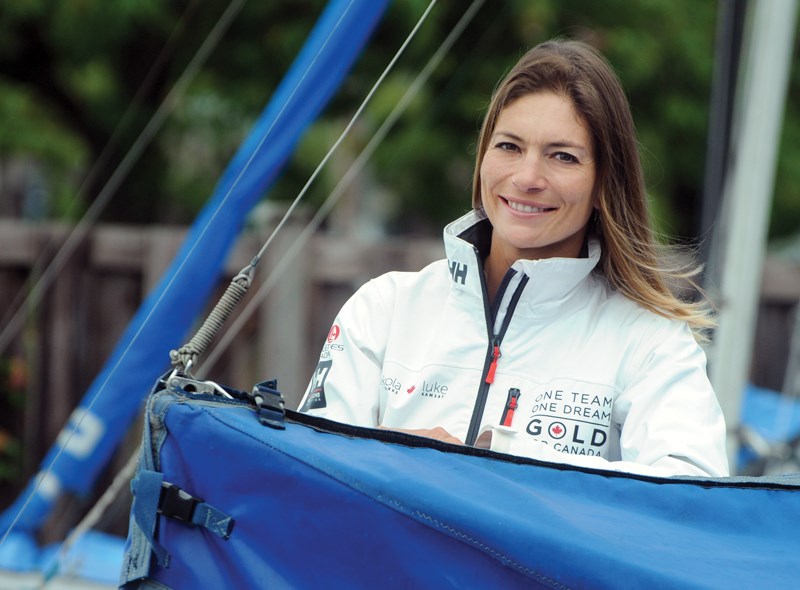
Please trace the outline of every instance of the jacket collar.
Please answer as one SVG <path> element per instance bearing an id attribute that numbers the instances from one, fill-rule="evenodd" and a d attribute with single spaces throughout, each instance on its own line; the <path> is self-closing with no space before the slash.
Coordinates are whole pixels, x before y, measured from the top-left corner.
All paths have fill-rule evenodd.
<path id="1" fill-rule="evenodd" d="M 444 242 L 454 289 L 468 291 L 483 300 L 482 276 L 483 270 L 483 260 L 490 250 L 491 227 L 484 210 L 473 210 L 446 226 L 444 230 Z M 600 257 L 600 242 L 595 239 L 589 239 L 587 258 L 555 258 L 539 260 L 519 259 L 512 265 L 512 269 L 529 277 L 529 282 L 523 294 L 523 301 L 536 306 L 548 302 L 559 302 L 579 287 L 597 265 Z"/>

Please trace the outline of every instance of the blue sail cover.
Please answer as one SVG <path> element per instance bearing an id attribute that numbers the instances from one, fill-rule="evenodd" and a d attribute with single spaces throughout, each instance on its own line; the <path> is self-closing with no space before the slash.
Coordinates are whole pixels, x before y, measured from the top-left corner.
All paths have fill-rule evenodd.
<path id="1" fill-rule="evenodd" d="M 800 448 L 800 401 L 797 397 L 781 394 L 780 392 L 748 384 L 743 395 L 741 412 L 743 426 L 752 430 L 760 438 L 768 453 L 780 448 L 786 446 Z M 764 447 L 755 449 L 747 445 L 746 438 L 737 456 L 740 472 L 769 458 L 760 455 L 765 451 Z"/>
<path id="2" fill-rule="evenodd" d="M 791 523 L 800 522 L 800 478 L 659 479 L 545 463 L 440 443 L 394 432 L 357 428 L 289 412 L 285 431 L 263 426 L 250 406 L 162 388 L 150 398 L 139 473 L 134 481 L 134 503 L 122 582 L 135 589 L 145 580 L 156 580 L 161 588 L 555 588 L 721 588 L 795 588 L 800 575 L 800 537 Z M 165 482 L 203 500 L 192 517 L 183 514 L 184 521 L 157 513 L 158 492 Z"/>
<path id="3" fill-rule="evenodd" d="M 330 0 L 292 66 L 223 175 L 208 202 L 190 229 L 182 247 L 167 271 L 139 309 L 53 447 L 42 463 L 40 475 L 33 479 L 15 502 L 0 515 L 0 535 L 19 516 L 13 530 L 21 534 L 36 532 L 49 514 L 60 493 L 67 490 L 84 495 L 89 491 L 139 411 L 153 380 L 169 362 L 169 351 L 180 346 L 218 281 L 224 261 L 241 228 L 246 216 L 275 178 L 304 131 L 327 103 L 352 65 L 385 10 L 388 0 Z M 15 555 L 6 560 L 0 550 L 0 567 L 12 567 L 25 561 Z"/>

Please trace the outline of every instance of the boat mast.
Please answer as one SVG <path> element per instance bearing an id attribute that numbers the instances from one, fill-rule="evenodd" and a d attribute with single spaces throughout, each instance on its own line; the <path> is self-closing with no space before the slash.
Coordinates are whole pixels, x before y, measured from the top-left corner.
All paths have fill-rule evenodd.
<path id="1" fill-rule="evenodd" d="M 710 352 L 710 375 L 729 427 L 735 429 L 740 422 L 741 399 L 749 374 L 772 197 L 797 17 L 797 0 L 774 0 L 750 3 L 745 28 L 745 42 L 735 101 L 734 124 L 728 156 L 729 164 L 724 185 L 722 207 L 714 258 L 719 272 L 719 321 Z M 733 467 L 739 444 L 735 435 L 728 438 L 729 459 Z"/>

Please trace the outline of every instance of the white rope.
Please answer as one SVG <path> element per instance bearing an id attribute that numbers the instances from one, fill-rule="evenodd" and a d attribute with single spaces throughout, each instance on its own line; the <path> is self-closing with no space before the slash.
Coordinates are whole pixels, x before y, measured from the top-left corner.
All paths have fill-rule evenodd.
<path id="1" fill-rule="evenodd" d="M 486 0 L 474 0 L 470 6 L 425 66 L 414 80 L 380 127 L 325 200 L 313 217 L 281 257 L 279 262 L 246 305 L 235 321 L 216 345 L 197 372 L 208 374 L 236 336 L 241 332 L 246 323 L 282 277 L 293 261 L 310 239 L 350 185 L 360 172 L 423 86 Z"/>

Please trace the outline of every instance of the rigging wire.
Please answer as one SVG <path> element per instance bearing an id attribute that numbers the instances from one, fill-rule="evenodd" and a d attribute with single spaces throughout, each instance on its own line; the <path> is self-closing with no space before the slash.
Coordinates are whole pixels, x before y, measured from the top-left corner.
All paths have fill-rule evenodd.
<path id="1" fill-rule="evenodd" d="M 208 374 L 215 365 L 250 318 L 277 283 L 296 257 L 307 243 L 353 181 L 361 171 L 398 120 L 405 112 L 412 101 L 481 7 L 486 0 L 474 0 L 431 58 L 409 86 L 404 94 L 365 147 L 340 180 L 308 223 L 280 259 L 278 263 L 240 313 L 197 370 L 201 374 Z"/>
<path id="2" fill-rule="evenodd" d="M 175 279 L 194 250 L 194 246 L 172 277 L 133 337 L 112 368 L 96 393 L 73 426 L 64 440 L 42 476 L 38 478 L 36 485 L 0 540 L 0 547 L 4 543 L 29 503 L 37 492 L 41 483 L 50 472 L 71 440 L 75 432 L 79 431 L 84 418 L 91 410 L 96 402 L 105 392 L 106 385 L 115 374 L 118 368 L 138 339 L 139 335 L 148 322 L 168 291 L 172 288 Z M 255 155 L 265 141 L 310 70 L 351 7 L 354 0 L 351 0 L 304 72 L 297 84 L 259 143 L 212 216 L 208 220 L 200 235 L 204 235 L 208 230 L 241 178 L 252 162 Z M 223 18 L 230 12 L 226 11 Z M 240 0 L 239 5 L 245 0 Z M 219 22 L 214 31 L 218 28 Z"/>
<path id="3" fill-rule="evenodd" d="M 0 333 L 0 353 L 4 352 L 21 328 L 28 315 L 27 311 L 35 307 L 93 226 L 100 214 L 127 176 L 133 166 L 160 129 L 176 104 L 243 6 L 246 0 L 233 0 L 219 19 L 177 81 L 160 105 L 84 215 L 72 230 L 64 243 L 20 306 Z"/>
<path id="4" fill-rule="evenodd" d="M 79 429 L 85 415 L 89 413 L 96 402 L 105 391 L 105 386 L 115 373 L 117 369 L 136 341 L 143 328 L 148 322 L 154 311 L 159 305 L 165 294 L 172 286 L 183 265 L 182 263 L 165 287 L 164 291 L 146 317 L 115 365 L 111 369 L 108 375 L 96 394 L 87 406 L 41 477 L 0 540 L 1 546 L 15 526 L 24 511 L 36 493 L 41 482 L 51 471 L 53 466 L 58 460 L 75 432 Z M 320 54 L 352 5 L 351 1 L 340 18 L 329 33 L 328 37 L 319 49 L 291 94 L 287 99 L 283 107 L 276 116 L 275 121 L 265 133 L 257 146 L 214 213 L 209 219 L 202 231 L 201 236 L 208 230 L 241 178 L 252 162 L 257 152 L 265 141 L 276 123 Z M 362 112 L 366 104 L 372 96 L 427 17 L 437 0 L 431 0 L 430 4 L 406 40 L 362 103 L 353 119 L 322 162 L 326 162 L 353 125 L 357 116 Z M 307 188 L 295 199 L 295 207 Z M 274 236 L 279 228 L 277 226 L 270 238 Z M 266 248 L 266 244 L 259 253 L 259 257 Z M 189 255 L 195 249 L 191 248 Z"/>
<path id="5" fill-rule="evenodd" d="M 131 118 L 137 112 L 145 94 L 151 90 L 157 75 L 162 72 L 169 55 L 173 53 L 180 35 L 185 29 L 186 23 L 197 7 L 199 0 L 192 0 L 181 16 L 145 77 L 102 150 L 83 180 L 75 194 L 68 204 L 64 216 L 69 216 L 86 193 L 90 185 L 94 180 L 102 167 L 107 163 L 123 132 L 127 127 Z M 32 266 L 29 277 L 17 292 L 13 300 L 6 309 L 0 325 L 6 325 L 15 311 L 25 306 L 26 293 L 33 278 L 40 275 L 46 263 L 45 253 L 55 244 L 56 240 L 52 235 L 41 250 L 40 254 Z M 4 346 L 0 343 L 0 353 L 4 352 Z M 13 332 L 11 338 L 17 333 Z"/>
<path id="6" fill-rule="evenodd" d="M 118 471 L 110 485 L 83 518 L 71 531 L 62 543 L 50 565 L 49 571 L 44 572 L 41 588 L 45 588 L 49 582 L 59 571 L 60 564 L 65 561 L 72 546 L 86 533 L 96 525 L 134 475 L 138 465 L 139 451 L 135 450 L 131 455 L 124 466 Z M 74 575 L 74 572 L 67 571 L 63 573 Z"/>
<path id="7" fill-rule="evenodd" d="M 199 369 L 200 371 L 213 366 L 255 310 L 275 285 L 290 263 L 300 251 L 338 201 L 344 192 L 366 164 L 438 66 L 486 0 L 474 0 L 470 6 L 411 84 L 379 128 L 313 217 L 254 295 Z M 59 554 L 64 556 L 83 534 L 94 527 L 119 493 L 124 483 L 130 479 L 134 473 L 139 453 L 137 449 L 98 501 L 67 537 L 60 547 Z"/>
<path id="8" fill-rule="evenodd" d="M 246 0 L 233 0 L 219 19 L 198 50 L 189 64 L 148 123 L 89 209 L 71 233 L 60 251 L 45 271 L 27 299 L 31 307 L 36 305 L 75 249 L 88 232 L 91 226 L 141 154 L 144 148 L 158 131 L 177 100 L 181 96 L 241 9 Z M 15 527 L 23 513 L 39 489 L 41 483 L 50 472 L 75 433 L 80 427 L 86 414 L 90 411 L 96 401 L 104 391 L 105 386 L 130 348 L 130 345 L 125 351 L 87 407 L 76 422 L 43 474 L 38 475 L 36 484 L 0 539 L 1 547 Z M 18 331 L 25 318 L 24 307 L 21 307 L 0 334 L 0 354 Z"/>
<path id="9" fill-rule="evenodd" d="M 324 166 L 349 133 L 377 90 L 416 34 L 435 5 L 438 0 L 432 0 L 409 35 L 374 84 L 339 137 L 330 148 L 259 251 L 247 267 L 234 277 L 226 291 L 210 313 L 203 324 L 190 341 L 177 350 L 171 351 L 170 356 L 175 369 L 188 372 L 198 356 L 204 352 L 233 310 L 244 296 L 251 283 L 253 273 L 263 255 L 277 234 L 284 226 Z M 264 137 L 253 152 L 245 167 L 236 179 L 231 189 L 235 187 L 267 137 Z M 221 208 L 222 203 L 204 228 L 203 233 L 207 230 Z M 227 200 L 230 191 L 223 201 Z"/>

